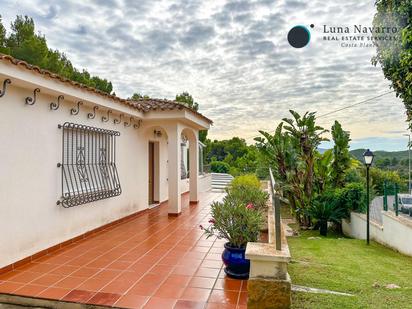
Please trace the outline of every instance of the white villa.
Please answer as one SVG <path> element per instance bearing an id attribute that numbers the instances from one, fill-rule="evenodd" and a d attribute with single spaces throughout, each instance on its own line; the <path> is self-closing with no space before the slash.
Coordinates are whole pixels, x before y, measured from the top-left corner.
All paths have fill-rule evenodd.
<path id="1" fill-rule="evenodd" d="M 82 85 L 8 56 L 0 55 L 0 111 L 3 117 L 0 123 L 0 219 L 0 270 L 27 259 L 36 254 L 127 216 L 138 213 L 163 202 L 168 201 L 170 215 L 179 215 L 182 209 L 181 194 L 189 192 L 191 202 L 198 202 L 198 191 L 209 190 L 210 177 L 199 172 L 199 154 L 198 131 L 208 129 L 213 122 L 199 113 L 174 101 L 151 99 L 135 101 L 123 99 Z"/>

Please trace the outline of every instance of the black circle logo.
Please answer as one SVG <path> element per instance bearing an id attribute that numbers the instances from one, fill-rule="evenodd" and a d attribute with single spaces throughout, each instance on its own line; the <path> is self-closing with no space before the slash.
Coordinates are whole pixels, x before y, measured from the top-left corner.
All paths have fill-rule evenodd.
<path id="1" fill-rule="evenodd" d="M 306 46 L 309 42 L 311 36 L 309 31 L 305 26 L 299 25 L 298 26 L 294 26 L 289 32 L 287 38 L 290 45 L 295 48 L 302 48 Z"/>

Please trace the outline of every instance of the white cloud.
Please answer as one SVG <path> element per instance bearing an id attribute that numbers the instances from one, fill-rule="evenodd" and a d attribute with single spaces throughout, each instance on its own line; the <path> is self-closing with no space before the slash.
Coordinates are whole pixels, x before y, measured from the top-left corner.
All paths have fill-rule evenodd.
<path id="1" fill-rule="evenodd" d="M 52 2 L 38 0 L 12 1 L 2 0 L 2 15 L 7 26 L 18 14 L 26 14 L 34 18 L 38 30 L 45 34 L 50 46 L 65 52 L 76 66 L 86 68 L 92 73 L 111 80 L 114 84 L 116 94 L 126 97 L 137 91 L 159 98 L 173 98 L 177 92 L 189 91 L 201 105 L 201 111 L 216 122 L 210 133 L 211 138 L 226 138 L 236 135 L 250 138 L 256 135 L 258 129 L 273 130 L 282 117 L 288 116 L 288 109 L 317 111 L 320 115 L 389 90 L 389 82 L 385 80 L 379 67 L 373 67 L 370 61 L 375 52 L 374 48 L 342 48 L 337 44 L 322 42 L 322 25 L 348 25 L 359 24 L 370 25 L 375 11 L 372 1 L 347 0 L 344 4 L 333 1 L 272 1 L 268 0 L 236 1 L 165 0 L 161 1 L 140 0 L 84 1 L 65 0 Z M 335 118 L 341 121 L 346 129 L 351 131 L 354 139 L 391 135 L 386 132 L 406 129 L 403 103 L 392 94 L 378 100 L 319 119 L 320 123 L 329 128 Z M 298 24 L 308 25 L 315 24 L 310 45 L 302 49 L 293 49 L 287 42 L 286 37 L 290 28 Z"/>

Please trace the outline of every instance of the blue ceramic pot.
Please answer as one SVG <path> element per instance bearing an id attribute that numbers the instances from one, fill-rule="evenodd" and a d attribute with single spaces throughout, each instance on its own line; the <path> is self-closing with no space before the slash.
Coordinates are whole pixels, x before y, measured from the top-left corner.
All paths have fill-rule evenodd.
<path id="1" fill-rule="evenodd" d="M 240 279 L 247 279 L 249 276 L 250 265 L 250 261 L 245 258 L 245 252 L 246 248 L 235 248 L 231 247 L 229 243 L 224 244 L 225 249 L 222 254 L 222 259 L 225 265 L 226 265 L 225 272 L 228 276 L 233 278 Z"/>

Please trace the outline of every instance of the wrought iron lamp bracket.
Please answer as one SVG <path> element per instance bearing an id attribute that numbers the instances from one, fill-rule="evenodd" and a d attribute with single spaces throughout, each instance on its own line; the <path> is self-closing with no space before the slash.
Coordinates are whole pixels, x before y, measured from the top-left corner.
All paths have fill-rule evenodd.
<path id="1" fill-rule="evenodd" d="M 77 108 L 72 108 L 70 112 L 71 112 L 71 115 L 75 115 L 79 114 L 81 104 L 82 106 L 83 104 L 83 102 L 82 101 L 78 101 L 77 104 Z"/>
<path id="2" fill-rule="evenodd" d="M 11 84 L 11 80 L 9 79 L 5 79 L 3 82 L 3 88 L 4 89 L 0 90 L 0 98 L 4 96 L 6 92 L 6 86 L 7 84 Z"/>
<path id="3" fill-rule="evenodd" d="M 96 111 L 100 108 L 98 106 L 94 106 L 93 109 L 93 113 L 88 113 L 87 115 L 88 119 L 94 119 L 96 115 Z"/>
<path id="4" fill-rule="evenodd" d="M 108 116 L 103 116 L 102 118 L 102 122 L 108 122 L 110 117 L 110 115 L 112 112 L 112 110 L 108 110 L 107 115 Z"/>
<path id="5" fill-rule="evenodd" d="M 35 88 L 33 92 L 33 97 L 26 97 L 25 102 L 28 105 L 34 105 L 36 102 L 37 97 L 37 93 L 41 91 L 40 90 L 39 88 Z"/>
<path id="6" fill-rule="evenodd" d="M 125 120 L 124 125 L 126 127 L 130 127 L 133 120 L 133 116 L 132 118 L 131 116 L 129 122 L 126 122 Z"/>
<path id="7" fill-rule="evenodd" d="M 138 124 L 134 124 L 133 126 L 135 130 L 136 129 L 140 128 L 142 121 L 140 118 L 137 123 Z"/>
<path id="8" fill-rule="evenodd" d="M 122 114 L 120 114 L 119 119 L 115 119 L 113 120 L 114 124 L 118 124 L 121 123 L 122 119 L 124 115 Z"/>
<path id="9" fill-rule="evenodd" d="M 57 103 L 51 102 L 50 105 L 50 109 L 52 110 L 56 110 L 60 107 L 60 103 L 63 99 L 64 101 L 64 97 L 63 95 L 59 95 L 57 98 Z"/>

